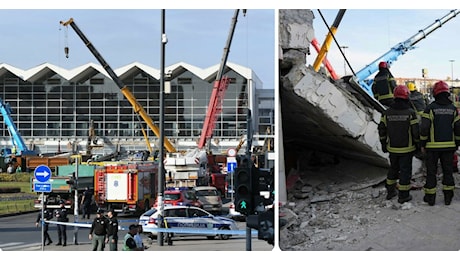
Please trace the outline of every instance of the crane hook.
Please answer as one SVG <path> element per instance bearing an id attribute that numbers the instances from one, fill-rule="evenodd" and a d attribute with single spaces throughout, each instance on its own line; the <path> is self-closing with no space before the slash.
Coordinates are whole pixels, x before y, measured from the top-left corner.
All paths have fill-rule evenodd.
<path id="1" fill-rule="evenodd" d="M 68 57 L 69 59 L 69 47 L 64 47 L 64 51 L 67 59 Z"/>

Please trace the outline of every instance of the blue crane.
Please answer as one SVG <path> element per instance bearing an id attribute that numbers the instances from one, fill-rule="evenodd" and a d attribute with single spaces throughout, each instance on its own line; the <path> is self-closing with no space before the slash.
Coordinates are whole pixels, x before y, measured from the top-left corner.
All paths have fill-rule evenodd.
<path id="1" fill-rule="evenodd" d="M 438 19 L 433 23 L 417 33 L 405 41 L 399 43 L 393 47 L 387 52 L 373 61 L 355 74 L 353 80 L 357 82 L 371 97 L 373 96 L 372 87 L 373 79 L 368 79 L 371 75 L 378 71 L 378 66 L 379 62 L 384 61 L 390 65 L 398 59 L 398 57 L 404 54 L 409 50 L 414 49 L 416 44 L 427 36 L 431 33 L 456 16 L 460 12 L 456 9 L 449 12 L 449 13 L 440 19 Z"/>
<path id="2" fill-rule="evenodd" d="M 12 144 L 16 151 L 12 153 L 12 149 L 3 149 L 3 157 L 7 157 L 11 155 L 19 155 L 17 156 L 26 155 L 36 155 L 35 151 L 29 150 L 26 145 L 15 124 L 11 116 L 12 110 L 8 103 L 4 103 L 0 97 L 0 111 L 3 117 L 5 123 L 12 138 Z"/>

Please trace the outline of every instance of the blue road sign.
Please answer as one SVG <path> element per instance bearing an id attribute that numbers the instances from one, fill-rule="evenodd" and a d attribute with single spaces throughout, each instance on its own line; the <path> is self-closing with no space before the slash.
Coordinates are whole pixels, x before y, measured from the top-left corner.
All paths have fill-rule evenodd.
<path id="1" fill-rule="evenodd" d="M 45 165 L 40 165 L 35 169 L 34 174 L 35 179 L 39 182 L 45 182 L 49 181 L 50 178 L 52 173 L 49 167 Z"/>
<path id="2" fill-rule="evenodd" d="M 52 188 L 51 183 L 47 182 L 34 182 L 34 192 L 51 192 Z"/>
<path id="3" fill-rule="evenodd" d="M 237 166 L 237 162 L 227 162 L 227 172 L 234 172 L 234 171 Z"/>

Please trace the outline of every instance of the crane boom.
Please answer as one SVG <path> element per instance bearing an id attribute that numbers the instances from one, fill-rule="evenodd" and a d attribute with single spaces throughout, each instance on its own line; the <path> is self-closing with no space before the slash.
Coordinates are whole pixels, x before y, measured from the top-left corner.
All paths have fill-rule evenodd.
<path id="1" fill-rule="evenodd" d="M 149 127 L 155 134 L 160 139 L 160 132 L 159 128 L 155 125 L 151 117 L 147 113 L 142 106 L 136 99 L 127 86 L 125 86 L 109 65 L 92 44 L 74 22 L 73 18 L 70 18 L 67 22 L 61 21 L 60 23 L 64 26 L 70 25 L 85 44 L 99 62 L 118 86 L 125 97 L 129 101 L 132 106 L 135 113 L 139 115 L 146 122 Z M 164 145 L 167 151 L 172 153 L 177 151 L 172 144 L 167 138 L 164 138 Z"/>
<path id="2" fill-rule="evenodd" d="M 198 143 L 198 148 L 201 149 L 206 145 L 207 141 L 211 138 L 215 125 L 217 118 L 221 111 L 222 101 L 225 95 L 226 89 L 228 88 L 229 80 L 227 77 L 223 77 L 224 72 L 226 65 L 229 52 L 234 33 L 238 15 L 239 13 L 239 9 L 236 9 L 233 16 L 229 34 L 227 40 L 224 50 L 219 69 L 217 73 L 212 92 L 205 119 L 201 133 L 200 139 Z"/>
<path id="3" fill-rule="evenodd" d="M 37 154 L 35 152 L 28 149 L 13 120 L 11 116 L 11 112 L 12 110 L 8 103 L 4 103 L 2 99 L 0 99 L 0 111 L 3 117 L 5 123 L 10 134 L 12 138 L 12 142 L 14 147 L 17 148 L 16 151 L 15 155 L 33 155 Z"/>
<path id="4" fill-rule="evenodd" d="M 452 10 L 446 15 L 440 19 L 438 19 L 434 22 L 405 41 L 399 43 L 393 47 L 387 52 L 373 61 L 355 74 L 354 80 L 360 84 L 363 89 L 371 96 L 373 96 L 372 90 L 372 86 L 373 80 L 367 78 L 378 70 L 378 63 L 381 61 L 385 61 L 390 65 L 397 60 L 398 57 L 406 53 L 407 51 L 416 48 L 413 46 L 419 42 L 431 33 L 453 18 L 457 16 L 460 11 L 456 9 Z"/>

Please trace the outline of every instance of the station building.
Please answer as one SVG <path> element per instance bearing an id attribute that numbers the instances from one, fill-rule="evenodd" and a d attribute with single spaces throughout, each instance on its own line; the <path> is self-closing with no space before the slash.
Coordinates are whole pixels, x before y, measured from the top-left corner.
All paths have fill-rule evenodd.
<path id="1" fill-rule="evenodd" d="M 11 118 L 24 141 L 29 147 L 40 154 L 60 152 L 81 152 L 87 150 L 89 136 L 93 129 L 95 135 L 92 153 L 104 155 L 117 151 L 134 152 L 148 150 L 148 142 L 154 150 L 158 150 L 159 139 L 134 111 L 134 109 L 102 66 L 90 63 L 69 70 L 47 63 L 25 70 L 2 63 L 0 67 L 0 99 L 12 108 Z M 254 135 L 252 146 L 262 145 L 266 140 L 274 137 L 274 85 L 263 89 L 263 84 L 254 72 L 249 68 L 228 62 L 224 74 L 230 81 L 223 100 L 220 114 L 216 120 L 215 130 L 208 146 L 213 153 L 225 153 L 227 149 L 236 147 L 245 136 L 249 122 Z M 180 151 L 195 148 L 200 137 L 219 64 L 203 69 L 181 62 L 165 68 L 164 123 L 164 136 Z M 160 70 L 139 63 L 135 62 L 113 70 L 128 88 L 156 125 L 160 128 Z M 2 120 L 0 143 L 2 147 L 11 147 L 13 139 L 4 120 Z M 143 137 L 142 128 L 147 132 L 148 141 Z M 247 109 L 251 110 L 251 121 L 247 116 Z"/>

